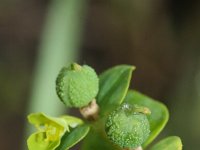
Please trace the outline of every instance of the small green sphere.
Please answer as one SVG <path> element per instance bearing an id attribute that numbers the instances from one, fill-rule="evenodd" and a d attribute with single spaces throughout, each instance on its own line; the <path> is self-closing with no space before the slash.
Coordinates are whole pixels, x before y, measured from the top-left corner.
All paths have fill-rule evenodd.
<path id="1" fill-rule="evenodd" d="M 124 103 L 110 114 L 107 119 L 106 121 L 105 128 L 106 133 L 109 139 L 122 148 L 136 148 L 142 145 L 147 138 L 148 138 L 150 131 L 150 127 L 149 122 L 145 114 L 141 112 L 142 109 L 137 106 L 132 105 L 125 103 Z"/>
<path id="2" fill-rule="evenodd" d="M 90 67 L 86 65 L 81 66 L 75 63 L 74 63 L 70 65 L 72 66 L 62 68 L 57 78 L 56 83 L 56 88 L 57 94 L 63 103 L 68 107 L 74 107 L 81 108 L 79 107 L 87 106 L 96 96 L 98 92 L 99 86 L 99 80 L 97 75 L 94 70 Z"/>

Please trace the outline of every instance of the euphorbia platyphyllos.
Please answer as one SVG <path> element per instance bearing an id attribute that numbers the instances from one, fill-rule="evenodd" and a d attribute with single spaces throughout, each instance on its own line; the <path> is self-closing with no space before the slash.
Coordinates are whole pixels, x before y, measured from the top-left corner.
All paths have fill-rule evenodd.
<path id="1" fill-rule="evenodd" d="M 107 70 L 98 76 L 93 68 L 87 65 L 82 66 L 75 63 L 73 63 L 68 66 L 61 69 L 56 80 L 56 91 L 58 96 L 67 108 L 78 108 L 82 117 L 82 119 L 76 117 L 65 115 L 58 117 L 51 117 L 42 113 L 29 114 L 28 121 L 36 127 L 37 131 L 30 136 L 27 141 L 28 147 L 29 150 L 67 150 L 71 148 L 80 141 L 83 140 L 82 144 L 79 149 L 83 150 L 143 150 L 156 138 L 163 129 L 167 122 L 169 117 L 168 109 L 165 105 L 145 95 L 133 90 L 129 90 L 129 86 L 133 70 L 135 70 L 135 66 L 125 65 L 116 66 Z M 173 136 L 165 138 L 148 149 L 152 150 L 182 150 L 182 144 L 180 138 L 176 136 Z"/>

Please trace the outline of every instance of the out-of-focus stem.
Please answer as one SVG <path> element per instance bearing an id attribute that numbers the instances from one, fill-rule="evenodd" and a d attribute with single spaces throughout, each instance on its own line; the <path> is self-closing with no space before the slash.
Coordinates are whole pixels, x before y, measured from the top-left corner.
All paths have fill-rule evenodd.
<path id="1" fill-rule="evenodd" d="M 55 116 L 59 115 L 64 112 L 65 107 L 57 100 L 58 98 L 55 91 L 55 80 L 58 73 L 61 67 L 67 63 L 71 63 L 77 59 L 77 52 L 80 47 L 81 39 L 81 35 L 83 24 L 85 18 L 87 5 L 87 0 L 52 0 L 48 11 L 46 23 L 44 29 L 41 40 L 41 44 L 39 48 L 37 61 L 35 71 L 34 77 L 33 86 L 30 99 L 28 106 L 26 115 L 33 112 L 43 112 Z M 30 125 L 26 125 L 26 135 L 22 141 L 26 141 L 27 137 L 33 130 Z M 23 149 L 27 149 L 24 142 Z"/>

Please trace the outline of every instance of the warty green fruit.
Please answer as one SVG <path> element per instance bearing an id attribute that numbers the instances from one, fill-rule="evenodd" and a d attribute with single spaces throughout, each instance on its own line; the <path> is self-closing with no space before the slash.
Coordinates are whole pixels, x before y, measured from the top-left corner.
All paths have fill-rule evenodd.
<path id="1" fill-rule="evenodd" d="M 57 78 L 56 83 L 56 88 L 57 94 L 63 103 L 68 107 L 75 107 L 79 108 L 85 106 L 87 106 L 96 96 L 98 92 L 99 86 L 99 80 L 97 75 L 94 70 L 89 66 L 85 65 L 81 66 L 75 63 L 74 63 L 67 67 L 63 67 L 60 72 Z"/>
<path id="2" fill-rule="evenodd" d="M 148 137 L 150 132 L 150 127 L 149 122 L 147 118 L 146 113 L 150 113 L 149 109 L 145 107 L 141 107 L 136 105 L 131 105 L 127 103 L 124 103 L 111 113 L 108 117 L 105 124 L 105 130 L 108 137 L 112 142 L 116 144 L 122 148 L 136 148 L 142 145 Z"/>

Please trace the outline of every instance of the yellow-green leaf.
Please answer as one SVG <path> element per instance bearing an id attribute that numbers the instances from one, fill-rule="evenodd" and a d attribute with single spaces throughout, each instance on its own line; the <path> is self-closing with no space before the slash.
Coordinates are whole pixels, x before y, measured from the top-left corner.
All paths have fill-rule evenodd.
<path id="1" fill-rule="evenodd" d="M 59 146 L 62 136 L 66 133 L 70 132 L 70 131 L 69 127 L 73 128 L 83 123 L 84 122 L 80 119 L 75 117 L 69 116 L 55 117 L 51 117 L 46 115 L 42 113 L 33 113 L 28 116 L 28 119 L 31 124 L 35 125 L 38 131 L 35 133 L 34 133 L 28 138 L 27 142 L 29 150 L 55 150 L 55 148 Z"/>
<path id="2" fill-rule="evenodd" d="M 168 137 L 162 140 L 152 147 L 151 150 L 182 150 L 182 143 L 180 138 L 176 136 L 170 136 L 172 137 Z"/>
<path id="3" fill-rule="evenodd" d="M 46 133 L 44 132 L 38 132 L 33 134 L 28 138 L 28 140 L 27 141 L 29 150 L 54 150 L 60 143 L 60 139 L 58 139 L 54 141 L 44 140 L 44 139 L 46 135 Z"/>

